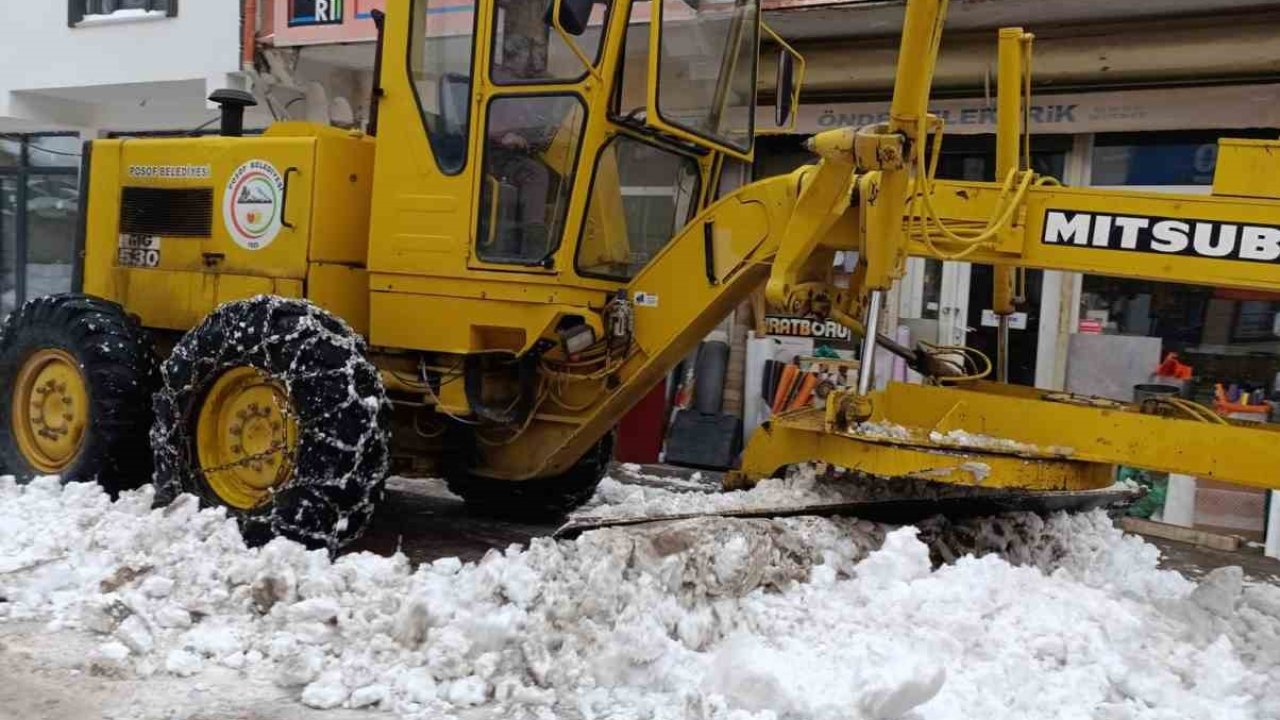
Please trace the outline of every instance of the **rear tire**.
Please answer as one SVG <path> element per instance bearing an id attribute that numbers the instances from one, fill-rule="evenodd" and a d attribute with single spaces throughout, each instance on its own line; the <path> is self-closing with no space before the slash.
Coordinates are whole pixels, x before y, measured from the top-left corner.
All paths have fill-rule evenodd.
<path id="1" fill-rule="evenodd" d="M 486 478 L 463 473 L 454 473 L 446 480 L 449 490 L 463 499 L 471 512 L 498 518 L 529 522 L 542 522 L 558 520 L 587 502 L 606 473 L 612 459 L 615 435 L 611 431 L 595 444 L 572 468 L 558 476 L 520 481 Z"/>
<path id="2" fill-rule="evenodd" d="M 116 303 L 80 294 L 63 294 L 32 299 L 6 319 L 0 341 L 0 463 L 22 483 L 42 475 L 60 475 L 64 482 L 97 482 L 113 494 L 143 485 L 150 479 L 152 468 L 147 432 L 151 424 L 151 397 L 158 385 L 157 361 L 149 334 Z"/>
<path id="3" fill-rule="evenodd" d="M 184 491 L 196 495 L 205 506 L 223 506 L 238 519 L 247 544 L 258 545 L 278 536 L 332 552 L 359 537 L 367 527 L 382 496 L 389 458 L 387 429 L 390 409 L 378 371 L 365 357 L 366 344 L 344 321 L 305 301 L 266 296 L 224 304 L 181 339 L 163 368 L 163 387 L 156 397 L 152 443 L 155 453 L 157 499 L 166 503 Z M 256 455 L 249 454 L 249 426 L 255 422 L 258 405 L 248 405 L 248 420 L 231 420 L 229 441 L 226 424 L 205 428 L 211 415 L 206 403 L 223 403 L 220 393 L 235 392 L 225 381 L 246 375 L 262 377 L 257 392 L 268 384 L 282 401 L 281 413 L 291 426 L 286 441 Z M 283 468 L 266 487 L 237 485 L 225 475 L 243 471 L 253 479 L 261 479 L 244 468 L 265 463 Z M 241 457 L 228 465 L 204 467 L 210 457 Z M 227 483 L 246 488 L 247 495 L 229 493 Z M 224 414 L 237 409 L 243 419 L 246 405 L 230 404 Z M 269 417 L 271 427 L 280 430 L 275 416 Z"/>

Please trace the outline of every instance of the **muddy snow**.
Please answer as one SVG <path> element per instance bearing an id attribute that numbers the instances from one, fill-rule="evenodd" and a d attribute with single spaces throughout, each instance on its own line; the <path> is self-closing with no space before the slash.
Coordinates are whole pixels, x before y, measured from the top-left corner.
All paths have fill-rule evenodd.
<path id="1" fill-rule="evenodd" d="M 402 556 L 346 555 L 335 560 L 284 540 L 249 550 L 222 511 L 200 511 L 192 497 L 155 511 L 149 489 L 126 494 L 114 504 L 95 487 L 40 480 L 24 487 L 4 478 L 0 482 L 0 639 L 0 671 L 10 673 L 9 650 L 21 643 L 30 668 L 65 661 L 71 645 L 84 650 L 76 662 L 84 680 L 138 691 L 120 718 L 208 717 L 218 698 L 256 692 L 297 708 L 370 709 L 412 718 L 690 718 L 749 720 L 793 718 L 1272 718 L 1280 716 L 1280 587 L 1245 585 L 1237 568 L 1218 569 L 1198 585 L 1157 566 L 1157 549 L 1116 530 L 1102 512 L 1042 519 L 1030 515 L 895 528 L 850 519 L 696 520 L 591 532 L 571 542 L 540 539 L 467 565 L 449 558 L 415 568 Z M 594 507 L 637 500 L 606 482 Z"/>

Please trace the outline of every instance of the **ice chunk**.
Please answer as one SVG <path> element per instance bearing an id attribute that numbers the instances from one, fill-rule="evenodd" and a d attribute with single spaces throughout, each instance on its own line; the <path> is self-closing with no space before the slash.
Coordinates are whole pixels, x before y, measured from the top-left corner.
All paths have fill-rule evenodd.
<path id="1" fill-rule="evenodd" d="M 301 698 L 302 703 L 310 707 L 321 709 L 331 709 L 341 706 L 349 697 L 349 691 L 343 683 L 341 673 L 336 671 L 331 671 L 325 673 L 317 680 L 306 686 L 302 693 Z"/>
<path id="2" fill-rule="evenodd" d="M 169 673 L 181 677 L 187 677 L 197 674 L 202 670 L 203 662 L 199 656 L 186 650 L 177 649 L 168 653 L 165 660 L 165 670 Z"/>

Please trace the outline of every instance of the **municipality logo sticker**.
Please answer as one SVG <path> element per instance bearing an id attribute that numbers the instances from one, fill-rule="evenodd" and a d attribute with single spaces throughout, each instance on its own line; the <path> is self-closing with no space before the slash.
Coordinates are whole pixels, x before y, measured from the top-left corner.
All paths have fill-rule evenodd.
<path id="1" fill-rule="evenodd" d="M 224 220 L 229 234 L 237 245 L 251 251 L 262 250 L 273 242 L 282 225 L 282 213 L 285 183 L 283 177 L 270 162 L 255 159 L 242 164 L 231 176 L 224 195 Z"/>

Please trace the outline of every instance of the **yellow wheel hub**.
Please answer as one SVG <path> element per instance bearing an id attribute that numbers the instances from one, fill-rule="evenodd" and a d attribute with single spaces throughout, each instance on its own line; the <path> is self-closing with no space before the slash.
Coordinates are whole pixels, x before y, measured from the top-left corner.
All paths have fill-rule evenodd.
<path id="1" fill-rule="evenodd" d="M 208 393 L 200 409 L 196 435 L 198 459 L 207 484 L 223 503 L 237 509 L 250 510 L 261 505 L 291 477 L 297 441 L 297 429 L 291 401 L 281 385 L 255 368 L 239 366 L 224 373 Z"/>
<path id="2" fill-rule="evenodd" d="M 35 352 L 23 364 L 15 381 L 11 412 L 12 430 L 23 457 L 38 471 L 50 474 L 60 474 L 73 463 L 82 446 L 90 414 L 89 398 L 84 378 L 78 363 L 70 353 L 60 349 L 43 349 Z"/>

